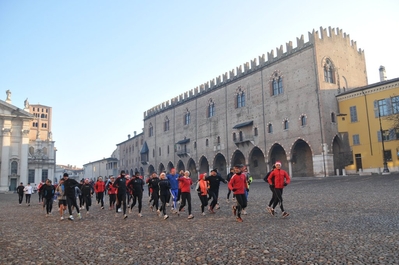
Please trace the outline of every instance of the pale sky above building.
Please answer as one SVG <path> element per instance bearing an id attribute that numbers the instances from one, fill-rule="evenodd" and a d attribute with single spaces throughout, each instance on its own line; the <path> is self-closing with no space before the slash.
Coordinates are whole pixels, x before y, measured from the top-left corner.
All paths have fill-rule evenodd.
<path id="1" fill-rule="evenodd" d="M 385 66 L 388 79 L 399 77 L 398 53 L 399 0 L 363 1 L 259 1 L 172 1 L 25 1 L 3 0 L 0 4 L 0 99 L 6 100 L 5 90 L 12 91 L 12 104 L 22 108 L 26 97 L 32 105 L 38 103 L 53 107 L 53 138 L 56 142 L 57 151 L 57 164 L 70 164 L 79 166 L 109 156 L 116 148 L 116 144 L 126 140 L 128 134 L 141 133 L 143 126 L 143 113 L 156 105 L 171 99 L 282 45 L 290 41 L 296 46 L 296 38 L 302 35 L 308 40 L 308 32 L 328 27 L 339 28 L 357 42 L 357 47 L 365 51 L 369 85 L 379 81 L 379 65 Z"/>

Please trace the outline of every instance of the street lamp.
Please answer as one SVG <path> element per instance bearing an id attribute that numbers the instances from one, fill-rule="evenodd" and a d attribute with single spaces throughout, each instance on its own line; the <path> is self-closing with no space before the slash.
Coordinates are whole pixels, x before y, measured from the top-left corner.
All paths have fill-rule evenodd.
<path id="1" fill-rule="evenodd" d="M 380 126 L 380 132 L 382 145 L 383 155 L 383 167 L 384 165 L 383 173 L 389 173 L 389 170 L 387 166 L 387 161 L 385 153 L 384 138 L 382 126 L 381 119 L 380 110 L 379 106 L 377 106 L 379 122 Z"/>

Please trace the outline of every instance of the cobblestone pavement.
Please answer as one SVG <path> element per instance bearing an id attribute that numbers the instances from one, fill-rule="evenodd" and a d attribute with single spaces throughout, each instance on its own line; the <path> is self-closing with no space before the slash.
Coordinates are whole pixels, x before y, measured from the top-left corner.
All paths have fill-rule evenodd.
<path id="1" fill-rule="evenodd" d="M 32 198 L 34 202 L 30 207 L 17 205 L 17 194 L 0 194 L 0 264 L 399 264 L 399 228 L 398 207 L 399 175 L 394 175 L 361 176 L 295 179 L 284 190 L 284 206 L 291 215 L 287 218 L 274 217 L 266 212 L 265 207 L 271 196 L 268 186 L 261 181 L 253 183 L 249 196 L 248 215 L 243 216 L 244 223 L 237 223 L 231 212 L 232 202 L 226 203 L 226 186 L 221 184 L 220 201 L 221 209 L 214 214 L 200 215 L 199 201 L 196 192 L 192 190 L 194 220 L 187 220 L 187 211 L 179 217 L 170 213 L 170 219 L 164 220 L 151 211 L 147 205 L 147 194 L 144 198 L 143 217 L 138 217 L 136 207 L 126 220 L 122 220 L 122 213 L 115 217 L 115 213 L 106 209 L 102 211 L 96 203 L 92 208 L 88 217 L 83 210 L 83 219 L 74 221 L 60 220 L 58 212 L 47 218 L 39 205 L 37 193 Z"/>

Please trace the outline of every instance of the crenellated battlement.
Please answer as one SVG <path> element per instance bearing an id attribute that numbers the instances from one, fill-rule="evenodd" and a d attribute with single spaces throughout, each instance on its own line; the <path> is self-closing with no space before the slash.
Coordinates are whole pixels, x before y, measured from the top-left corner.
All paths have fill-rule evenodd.
<path id="1" fill-rule="evenodd" d="M 252 73 L 268 66 L 293 54 L 312 46 L 317 42 L 322 41 L 336 40 L 340 38 L 346 41 L 348 45 L 358 52 L 359 55 L 364 56 L 364 51 L 360 49 L 358 51 L 356 41 L 350 40 L 349 34 L 343 33 L 342 29 L 329 27 L 325 28 L 320 27 L 320 32 L 313 30 L 312 32 L 308 32 L 308 41 L 305 42 L 304 35 L 296 38 L 296 47 L 293 47 L 292 40 L 285 44 L 285 51 L 283 44 L 276 48 L 276 56 L 273 50 L 254 59 L 244 63 L 221 75 L 194 88 L 156 106 L 144 112 L 144 120 L 145 120 L 159 113 L 167 110 L 197 97 L 199 97 L 211 91 L 222 87 Z"/>

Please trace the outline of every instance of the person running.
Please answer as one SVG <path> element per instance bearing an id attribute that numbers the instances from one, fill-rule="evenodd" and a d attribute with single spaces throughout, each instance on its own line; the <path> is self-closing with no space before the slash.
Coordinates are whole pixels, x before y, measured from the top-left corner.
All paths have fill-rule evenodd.
<path id="1" fill-rule="evenodd" d="M 25 193 L 26 203 L 29 207 L 30 205 L 31 194 L 33 193 L 33 188 L 30 184 L 29 182 L 26 187 L 25 185 L 24 191 Z"/>
<path id="2" fill-rule="evenodd" d="M 140 177 L 138 172 L 136 172 L 136 173 L 132 178 L 127 184 L 128 188 L 132 191 L 133 200 L 128 213 L 132 213 L 132 210 L 138 200 L 138 217 L 142 217 L 141 211 L 142 209 L 142 202 L 144 187 L 145 183 L 144 182 Z"/>
<path id="3" fill-rule="evenodd" d="M 148 183 L 152 190 L 151 197 L 152 201 L 151 210 L 154 211 L 154 207 L 157 212 L 159 208 L 159 186 L 158 184 L 160 180 L 159 179 L 156 173 L 157 172 L 153 172 L 151 176 L 151 178 Z"/>
<path id="4" fill-rule="evenodd" d="M 178 183 L 178 194 L 177 199 L 178 203 L 181 203 L 181 184 L 183 183 L 179 182 Z M 179 178 L 180 178 L 184 177 L 185 173 L 183 170 L 180 170 L 179 173 Z"/>
<path id="5" fill-rule="evenodd" d="M 80 207 L 79 209 L 83 210 L 84 208 L 84 199 L 80 191 L 81 191 L 81 189 L 84 183 L 84 179 L 81 179 L 77 187 L 75 187 L 75 192 L 77 199 L 78 201 L 79 199 L 79 207 Z"/>
<path id="6" fill-rule="evenodd" d="M 276 199 L 274 189 L 274 178 L 270 181 L 272 181 L 272 184 L 270 184 L 268 182 L 268 178 L 271 173 L 276 167 L 274 164 L 272 167 L 272 170 L 267 173 L 263 180 L 269 184 L 269 190 L 270 189 L 272 193 L 272 197 L 270 201 L 269 202 L 268 206 L 266 208 L 269 213 L 272 214 L 272 206 L 275 199 Z"/>
<path id="7" fill-rule="evenodd" d="M 98 200 L 101 204 L 101 209 L 104 209 L 104 199 L 105 183 L 102 178 L 101 176 L 100 176 L 94 186 L 94 189 L 96 193 Z"/>
<path id="8" fill-rule="evenodd" d="M 89 213 L 89 209 L 92 203 L 92 202 L 91 198 L 95 190 L 94 190 L 93 186 L 89 183 L 89 179 L 87 178 L 86 178 L 83 185 L 82 186 L 81 190 L 82 196 L 83 197 L 86 209 L 86 215 L 90 214 Z M 103 207 L 102 208 L 103 210 Z"/>
<path id="9" fill-rule="evenodd" d="M 230 173 L 228 174 L 226 179 L 227 183 L 230 182 L 231 177 L 234 175 L 234 169 L 232 166 L 230 169 Z M 229 199 L 231 192 L 230 188 L 229 190 L 228 188 L 227 199 L 227 203 L 229 203 Z M 234 195 L 233 193 L 233 197 L 234 199 Z"/>
<path id="10" fill-rule="evenodd" d="M 66 204 L 67 206 L 66 200 L 64 183 L 64 179 L 60 179 L 59 184 L 56 189 L 55 191 L 57 196 L 58 201 L 58 205 L 60 214 L 60 220 L 64 220 L 63 213 L 64 215 L 64 211 L 66 211 Z"/>
<path id="11" fill-rule="evenodd" d="M 120 174 L 116 180 L 115 179 L 114 187 L 118 188 L 117 189 L 117 200 L 116 211 L 116 215 L 117 217 L 118 210 L 122 205 L 123 209 L 123 218 L 125 219 L 128 217 L 126 213 L 126 204 L 127 186 L 127 182 L 126 175 L 124 170 L 122 170 Z"/>
<path id="12" fill-rule="evenodd" d="M 68 220 L 73 221 L 74 219 L 73 215 L 72 214 L 72 206 L 74 206 L 78 214 L 79 219 L 81 219 L 82 218 L 76 200 L 76 196 L 75 189 L 79 184 L 76 180 L 72 179 L 70 179 L 68 173 L 64 173 L 63 175 L 64 183 L 64 187 L 67 204 L 69 213 L 70 216 L 69 216 Z"/>
<path id="13" fill-rule="evenodd" d="M 290 178 L 287 172 L 281 169 L 281 163 L 282 162 L 278 161 L 275 163 L 276 169 L 272 171 L 268 177 L 268 183 L 273 186 L 275 195 L 275 199 L 273 203 L 272 209 L 269 211 L 273 217 L 275 214 L 275 207 L 276 207 L 279 202 L 282 213 L 282 217 L 284 218 L 289 216 L 289 213 L 284 210 L 283 204 L 283 200 L 282 196 L 283 192 L 283 188 L 289 184 L 290 184 Z M 273 181 L 273 177 L 274 179 L 274 184 Z"/>
<path id="14" fill-rule="evenodd" d="M 191 219 L 195 217 L 191 214 L 192 207 L 191 206 L 191 186 L 193 183 L 190 177 L 190 173 L 189 171 L 185 171 L 184 174 L 184 176 L 178 179 L 181 189 L 181 202 L 178 213 L 180 215 L 181 210 L 185 207 L 187 201 L 188 209 L 188 215 L 189 213 L 188 219 Z"/>
<path id="15" fill-rule="evenodd" d="M 166 175 L 167 179 L 169 180 L 171 188 L 170 187 L 170 191 L 173 201 L 172 212 L 177 212 L 177 208 L 178 190 L 178 182 L 179 174 L 176 174 L 176 170 L 175 168 L 171 168 L 170 173 Z"/>
<path id="16" fill-rule="evenodd" d="M 22 181 L 19 186 L 17 188 L 18 197 L 19 205 L 21 205 L 23 200 L 24 192 L 25 187 L 24 186 Z"/>
<path id="17" fill-rule="evenodd" d="M 166 205 L 168 194 L 170 193 L 171 185 L 169 181 L 166 177 L 166 175 L 165 173 L 161 173 L 160 176 L 160 180 L 158 184 L 159 188 L 159 193 L 160 199 L 162 203 L 161 207 L 158 211 L 158 214 L 163 213 L 163 216 L 164 220 L 168 219 L 169 217 L 166 213 Z"/>
<path id="18" fill-rule="evenodd" d="M 215 213 L 214 211 L 216 204 L 217 206 L 219 192 L 220 182 L 227 183 L 227 181 L 223 179 L 217 171 L 217 169 L 212 169 L 214 170 L 211 170 L 210 176 L 206 177 L 206 180 L 209 181 L 210 187 L 210 188 L 208 192 L 209 195 L 208 200 L 212 199 L 212 201 L 209 207 L 210 214 L 211 213 Z"/>
<path id="19" fill-rule="evenodd" d="M 145 182 L 146 182 L 148 190 L 148 197 L 149 197 L 148 201 L 148 205 L 150 206 L 153 199 L 152 192 L 153 194 L 153 190 L 151 184 L 150 186 L 150 182 L 152 178 L 152 173 L 151 175 L 147 177 Z M 151 207 L 152 209 L 152 206 Z"/>
<path id="20" fill-rule="evenodd" d="M 115 180 L 114 176 L 112 176 L 111 175 L 110 180 L 107 185 L 108 194 L 109 196 L 109 200 L 110 210 L 114 209 L 116 200 L 117 188 L 114 186 Z"/>
<path id="21" fill-rule="evenodd" d="M 205 208 L 208 204 L 208 198 L 207 198 L 209 187 L 209 182 L 205 180 L 206 176 L 206 173 L 199 175 L 199 180 L 197 183 L 196 189 L 198 193 L 199 198 L 201 202 L 201 209 L 202 215 L 205 215 L 205 211 L 204 213 Z"/>
<path id="22" fill-rule="evenodd" d="M 46 209 L 46 217 L 50 215 L 52 212 L 53 198 L 55 193 L 55 189 L 53 185 L 51 184 L 51 180 L 47 179 L 44 186 L 42 188 L 43 194 L 43 198 L 45 203 Z"/>
<path id="23" fill-rule="evenodd" d="M 236 199 L 236 206 L 233 206 L 233 215 L 237 217 L 236 218 L 237 222 L 243 222 L 242 218 L 241 217 L 241 213 L 242 209 L 246 209 L 247 203 L 245 195 L 245 190 L 248 189 L 247 182 L 245 174 L 243 174 L 242 170 L 243 166 L 242 164 L 238 164 L 234 166 L 234 169 L 235 173 L 232 177 L 228 185 L 229 189 L 231 189 L 235 195 Z"/>
<path id="24" fill-rule="evenodd" d="M 42 190 L 41 188 L 43 187 L 44 183 L 41 181 L 37 187 L 39 200 L 39 204 L 43 203 L 41 204 L 45 205 L 44 204 L 42 196 Z"/>

